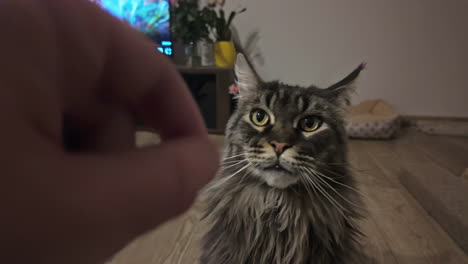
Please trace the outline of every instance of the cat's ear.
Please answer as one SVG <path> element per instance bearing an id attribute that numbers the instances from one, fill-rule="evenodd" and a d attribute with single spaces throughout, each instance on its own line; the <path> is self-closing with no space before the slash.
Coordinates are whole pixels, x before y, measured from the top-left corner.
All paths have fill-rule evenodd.
<path id="1" fill-rule="evenodd" d="M 340 106 L 346 106 L 350 104 L 351 95 L 355 90 L 355 82 L 359 75 L 361 71 L 365 68 L 366 64 L 362 62 L 358 67 L 342 80 L 332 85 L 326 89 L 328 95 L 329 95 L 330 99 Z"/>
<path id="2" fill-rule="evenodd" d="M 259 78 L 242 53 L 238 53 L 235 66 L 235 73 L 237 81 L 237 85 L 239 88 L 239 95 L 241 96 L 253 91 L 256 90 L 259 83 Z"/>

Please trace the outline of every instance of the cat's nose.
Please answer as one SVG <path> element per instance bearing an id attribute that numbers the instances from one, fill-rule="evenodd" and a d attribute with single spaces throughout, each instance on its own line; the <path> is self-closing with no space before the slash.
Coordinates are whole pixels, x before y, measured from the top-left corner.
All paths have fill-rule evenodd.
<path id="1" fill-rule="evenodd" d="M 275 150 L 276 153 L 279 154 L 283 153 L 286 149 L 290 147 L 291 146 L 286 143 L 274 141 L 273 141 L 268 142 L 272 145 Z"/>

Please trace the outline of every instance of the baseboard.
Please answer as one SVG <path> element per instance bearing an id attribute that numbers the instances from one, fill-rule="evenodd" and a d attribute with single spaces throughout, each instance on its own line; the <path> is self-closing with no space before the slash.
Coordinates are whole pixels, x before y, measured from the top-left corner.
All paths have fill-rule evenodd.
<path id="1" fill-rule="evenodd" d="M 426 116 L 404 115 L 402 118 L 402 126 L 407 127 L 414 127 L 423 132 L 430 134 L 444 135 L 457 136 L 468 136 L 468 117 L 444 117 Z"/>
<path id="2" fill-rule="evenodd" d="M 460 117 L 440 116 L 433 116 L 415 115 L 402 115 L 402 118 L 405 120 L 422 120 L 441 121 L 445 121 L 464 122 L 468 122 L 468 117 Z"/>

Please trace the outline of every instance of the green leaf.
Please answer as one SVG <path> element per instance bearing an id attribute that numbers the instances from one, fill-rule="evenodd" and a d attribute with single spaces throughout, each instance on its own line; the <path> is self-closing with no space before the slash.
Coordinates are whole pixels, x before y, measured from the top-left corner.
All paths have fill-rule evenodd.
<path id="1" fill-rule="evenodd" d="M 240 14 L 246 11 L 247 9 L 248 8 L 244 8 L 239 11 L 237 11 L 237 14 Z"/>
<path id="2" fill-rule="evenodd" d="M 228 28 L 231 24 L 236 14 L 236 12 L 232 11 L 230 14 L 230 15 L 227 22 L 227 26 Z"/>
<path id="3" fill-rule="evenodd" d="M 224 22 L 225 20 L 225 14 L 223 9 L 220 9 L 219 13 L 220 11 L 220 17 Z"/>

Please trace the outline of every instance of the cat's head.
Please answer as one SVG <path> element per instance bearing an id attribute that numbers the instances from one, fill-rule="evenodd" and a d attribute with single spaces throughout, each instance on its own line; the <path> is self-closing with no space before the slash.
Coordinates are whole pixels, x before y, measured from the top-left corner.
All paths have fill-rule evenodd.
<path id="1" fill-rule="evenodd" d="M 228 143 L 234 152 L 246 160 L 251 166 L 247 166 L 248 174 L 265 182 L 271 187 L 280 188 L 285 188 L 300 182 L 301 175 L 317 172 L 318 168 L 322 165 L 346 161 L 346 137 L 343 118 L 346 107 L 349 103 L 350 94 L 353 89 L 353 83 L 363 68 L 363 63 L 344 79 L 326 89 L 321 89 L 314 86 L 306 87 L 293 86 L 275 82 L 264 82 L 260 80 L 243 56 L 239 54 L 235 67 L 235 71 L 239 88 L 238 107 L 229 122 L 227 129 L 227 137 Z"/>

